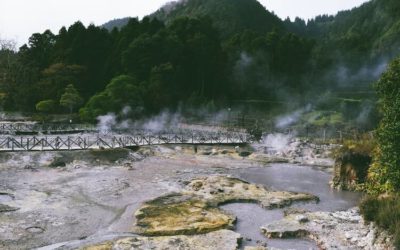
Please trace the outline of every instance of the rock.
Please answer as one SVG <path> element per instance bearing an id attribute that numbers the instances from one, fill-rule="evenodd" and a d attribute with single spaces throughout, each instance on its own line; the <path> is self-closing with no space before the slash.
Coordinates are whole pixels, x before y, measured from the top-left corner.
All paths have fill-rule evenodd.
<path id="1" fill-rule="evenodd" d="M 288 192 L 270 191 L 259 185 L 251 184 L 235 178 L 220 176 L 211 176 L 209 177 L 194 179 L 187 184 L 182 192 L 166 195 L 144 203 L 135 214 L 136 220 L 134 231 L 142 235 L 151 236 L 177 235 L 179 234 L 189 235 L 209 232 L 221 229 L 232 228 L 236 218 L 218 208 L 219 205 L 231 202 L 256 202 L 266 208 L 273 208 L 286 206 L 295 201 L 302 201 L 315 200 L 318 198 L 312 195 Z"/>
<path id="2" fill-rule="evenodd" d="M 239 156 L 242 157 L 247 157 L 251 155 L 252 153 L 253 152 L 243 151 L 239 153 Z"/>
<path id="3" fill-rule="evenodd" d="M 289 209 L 285 209 L 284 212 L 284 216 L 287 216 L 291 214 L 304 214 L 310 211 L 307 210 L 298 208 L 287 208 Z"/>
<path id="4" fill-rule="evenodd" d="M 373 226 L 366 225 L 357 209 L 351 209 L 347 211 L 331 212 L 306 212 L 303 214 L 287 214 L 284 219 L 266 225 L 261 228 L 262 232 L 269 238 L 308 238 L 314 240 L 320 248 L 325 249 L 388 249 L 387 245 L 383 242 L 388 238 L 384 236 L 377 240 L 372 237 Z M 308 219 L 306 222 L 304 217 Z"/>
<path id="5" fill-rule="evenodd" d="M 243 249 L 246 250 L 266 250 L 269 249 L 263 246 L 247 246 Z"/>
<path id="6" fill-rule="evenodd" d="M 198 191 L 200 190 L 203 184 L 201 181 L 196 182 L 192 183 L 192 186 L 193 190 Z"/>
<path id="7" fill-rule="evenodd" d="M 51 162 L 52 163 L 48 166 L 54 168 L 60 167 L 64 167 L 66 166 L 66 162 L 61 158 L 56 158 Z"/>
<path id="8" fill-rule="evenodd" d="M 206 234 L 190 236 L 181 235 L 175 236 L 149 237 L 129 237 L 113 241 L 109 241 L 95 245 L 81 248 L 83 250 L 112 250 L 110 249 L 127 250 L 135 249 L 142 250 L 146 250 L 150 249 L 155 250 L 176 249 L 199 250 L 234 250 L 238 249 L 241 238 L 239 234 L 229 230 L 218 230 L 220 231 L 211 232 Z"/>
<path id="9" fill-rule="evenodd" d="M 25 229 L 26 231 L 34 234 L 39 234 L 44 232 L 45 230 L 43 228 L 36 226 L 31 226 L 33 227 L 29 227 Z"/>
<path id="10" fill-rule="evenodd" d="M 145 203 L 135 214 L 137 221 L 134 230 L 141 235 L 152 236 L 178 235 L 180 234 L 189 235 L 205 233 L 227 228 L 232 228 L 236 218 L 233 216 L 211 205 L 204 201 L 199 197 L 192 195 L 170 194 Z"/>
<path id="11" fill-rule="evenodd" d="M 125 164 L 124 162 L 124 167 L 128 169 L 129 170 L 135 170 L 132 164 L 133 163 L 127 162 Z"/>
<path id="12" fill-rule="evenodd" d="M 195 179 L 190 182 L 182 193 L 187 194 L 200 196 L 208 202 L 214 204 L 215 206 L 231 202 L 254 202 L 258 203 L 265 208 L 269 208 L 269 209 L 287 206 L 297 201 L 315 201 L 319 198 L 310 194 L 279 191 L 270 191 L 260 185 L 251 184 L 236 178 L 233 178 L 221 176 L 211 176 L 202 178 Z"/>
<path id="13" fill-rule="evenodd" d="M 19 208 L 12 207 L 7 205 L 1 204 L 0 205 L 0 213 L 7 212 L 11 212 L 19 210 Z"/>
<path id="14" fill-rule="evenodd" d="M 33 172 L 38 172 L 38 169 L 30 165 L 25 165 L 24 169 L 29 170 L 31 170 Z"/>
<path id="15" fill-rule="evenodd" d="M 298 221 L 292 216 L 289 216 L 290 219 L 279 221 L 279 223 L 272 223 L 263 227 L 262 228 L 262 232 L 269 238 L 303 238 L 308 236 L 309 235 L 309 231 Z"/>
<path id="16" fill-rule="evenodd" d="M 305 223 L 309 221 L 309 219 L 304 215 L 296 215 L 295 219 L 299 222 L 301 223 Z"/>

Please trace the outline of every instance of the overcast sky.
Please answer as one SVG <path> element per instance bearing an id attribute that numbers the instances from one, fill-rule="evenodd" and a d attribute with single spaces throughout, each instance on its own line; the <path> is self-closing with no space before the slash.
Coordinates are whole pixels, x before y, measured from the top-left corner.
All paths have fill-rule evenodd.
<path id="1" fill-rule="evenodd" d="M 31 34 L 37 32 L 42 32 L 47 29 L 52 30 L 55 34 L 63 26 L 68 26 L 74 23 L 75 21 L 80 20 L 86 25 L 92 23 L 100 25 L 112 19 L 129 16 L 136 17 L 142 17 L 155 11 L 169 0 L 0 0 L 0 38 L 4 38 L 17 40 L 19 45 L 25 44 Z M 359 5 L 368 0 L 259 0 L 266 8 L 274 12 L 282 18 L 290 17 L 291 18 L 298 16 L 304 19 L 308 19 L 320 14 L 335 14 L 337 11 L 351 8 Z"/>

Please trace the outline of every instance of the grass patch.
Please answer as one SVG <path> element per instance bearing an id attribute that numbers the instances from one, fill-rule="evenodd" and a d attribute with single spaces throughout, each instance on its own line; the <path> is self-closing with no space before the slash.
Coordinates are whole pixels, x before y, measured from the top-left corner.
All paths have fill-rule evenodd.
<path id="1" fill-rule="evenodd" d="M 370 196 L 363 199 L 360 204 L 360 211 L 366 221 L 370 222 L 374 222 L 381 228 L 385 229 L 393 235 L 394 239 L 394 244 L 396 249 L 400 249 L 400 195 L 396 194 L 397 195 L 385 196 L 387 197 Z"/>
<path id="2" fill-rule="evenodd" d="M 337 112 L 323 111 L 314 111 L 304 115 L 302 118 L 303 122 L 319 127 L 326 126 L 333 126 L 340 125 L 344 123 L 344 119 L 342 114 Z"/>

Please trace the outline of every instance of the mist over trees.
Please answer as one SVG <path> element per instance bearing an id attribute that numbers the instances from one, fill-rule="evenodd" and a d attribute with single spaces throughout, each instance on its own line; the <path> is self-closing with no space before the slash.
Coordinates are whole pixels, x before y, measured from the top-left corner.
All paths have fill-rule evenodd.
<path id="1" fill-rule="evenodd" d="M 392 11 L 400 6 L 396 1 L 375 0 L 351 11 L 340 12 L 337 16 L 320 16 L 308 22 L 300 19 L 282 21 L 256 1 L 236 0 L 201 1 L 189 0 L 173 6 L 167 6 L 149 17 L 139 20 L 134 18 L 117 20 L 122 26 L 111 30 L 112 22 L 105 28 L 92 25 L 86 27 L 79 21 L 67 28 L 63 27 L 56 35 L 49 31 L 33 34 L 27 43 L 17 51 L 3 42 L 0 51 L 0 90 L 4 109 L 29 112 L 35 112 L 37 103 L 48 100 L 56 100 L 55 107 L 50 112 L 64 112 L 70 109 L 59 102 L 68 86 L 72 84 L 82 101 L 71 110 L 80 110 L 81 118 L 88 121 L 108 112 L 118 112 L 126 106 L 131 106 L 136 115 L 152 114 L 166 108 L 174 110 L 180 106 L 196 107 L 210 103 L 214 106 L 225 107 L 237 104 L 262 101 L 264 111 L 274 108 L 273 104 L 299 106 L 312 103 L 324 110 L 338 110 L 356 121 L 355 113 L 361 114 L 365 103 L 375 102 L 371 84 L 385 68 L 388 61 L 395 56 L 399 33 L 396 24 L 400 16 Z"/>

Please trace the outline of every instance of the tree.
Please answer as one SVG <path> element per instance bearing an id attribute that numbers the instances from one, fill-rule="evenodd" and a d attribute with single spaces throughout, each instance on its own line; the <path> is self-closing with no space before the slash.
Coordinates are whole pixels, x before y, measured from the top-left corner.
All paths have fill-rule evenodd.
<path id="1" fill-rule="evenodd" d="M 386 192 L 400 191 L 400 107 L 400 57 L 391 63 L 387 71 L 381 76 L 380 80 L 376 83 L 376 87 L 379 97 L 379 106 L 382 117 L 379 127 L 376 134 L 377 136 L 378 145 L 375 152 L 374 161 L 370 169 L 369 176 L 369 187 L 370 191 L 379 193 Z"/>
<path id="2" fill-rule="evenodd" d="M 42 113 L 46 113 L 46 114 L 50 113 L 54 111 L 56 107 L 56 102 L 54 100 L 48 99 L 50 100 L 45 100 L 41 101 L 36 104 L 36 110 Z"/>
<path id="3" fill-rule="evenodd" d="M 128 107 L 135 108 L 143 106 L 143 99 L 142 97 L 144 92 L 142 84 L 139 84 L 135 78 L 127 75 L 122 75 L 112 79 L 110 83 L 107 86 L 105 90 L 97 94 L 90 98 L 85 107 L 80 110 L 80 115 L 82 120 L 93 121 L 97 116 L 106 114 L 110 112 L 116 113 L 121 111 L 125 107 L 130 106 Z"/>
<path id="4" fill-rule="evenodd" d="M 86 68 L 80 65 L 68 65 L 61 63 L 57 63 L 49 66 L 49 67 L 42 71 L 42 78 L 37 84 L 40 90 L 41 99 L 50 99 L 50 98 L 59 100 L 64 93 L 67 86 L 71 84 L 79 90 L 83 88 L 85 83 L 84 78 L 86 74 Z"/>
<path id="5" fill-rule="evenodd" d="M 73 109 L 79 106 L 83 103 L 83 100 L 79 94 L 79 93 L 72 84 L 70 84 L 66 87 L 65 92 L 61 97 L 60 101 L 60 105 L 64 107 L 69 109 L 70 113 L 72 113 Z"/>

